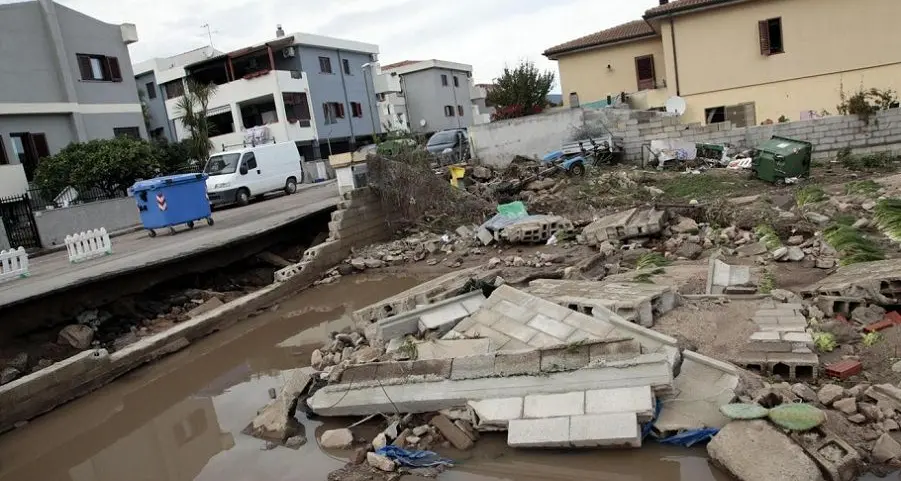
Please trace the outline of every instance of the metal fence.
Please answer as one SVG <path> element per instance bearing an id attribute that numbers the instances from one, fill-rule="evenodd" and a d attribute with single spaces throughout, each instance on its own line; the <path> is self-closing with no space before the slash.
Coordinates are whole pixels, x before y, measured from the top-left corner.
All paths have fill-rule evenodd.
<path id="1" fill-rule="evenodd" d="M 34 210 L 43 210 L 66 207 L 72 205 L 122 198 L 128 195 L 125 191 L 108 192 L 98 188 L 94 188 L 86 191 L 81 191 L 68 187 L 54 197 L 47 196 L 44 191 L 38 188 L 32 188 L 27 191 L 30 206 Z"/>
<path id="2" fill-rule="evenodd" d="M 4 225 L 10 245 L 14 248 L 20 246 L 28 249 L 41 248 L 41 243 L 32 207 L 31 198 L 27 193 L 23 195 L 0 198 L 0 216 Z"/>

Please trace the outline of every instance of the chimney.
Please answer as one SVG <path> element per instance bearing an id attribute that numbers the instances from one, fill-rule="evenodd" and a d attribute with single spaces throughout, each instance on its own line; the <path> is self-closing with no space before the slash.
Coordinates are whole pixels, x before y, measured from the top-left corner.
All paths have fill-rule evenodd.
<path id="1" fill-rule="evenodd" d="M 276 33 L 276 37 L 280 38 L 285 36 L 285 33 L 283 29 L 281 24 L 278 24 L 277 27 Z M 661 0 L 662 3 L 665 0 Z"/>
<path id="2" fill-rule="evenodd" d="M 667 5 L 669 1 L 670 0 L 659 0 L 659 4 L 660 6 Z"/>

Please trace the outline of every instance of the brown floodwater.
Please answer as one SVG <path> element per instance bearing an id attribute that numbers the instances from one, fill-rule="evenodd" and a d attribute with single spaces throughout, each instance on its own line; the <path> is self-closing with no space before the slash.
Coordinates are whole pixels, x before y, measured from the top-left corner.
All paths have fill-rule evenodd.
<path id="1" fill-rule="evenodd" d="M 215 334 L 174 355 L 122 377 L 106 387 L 63 406 L 0 438 L 0 481 L 324 481 L 329 472 L 344 465 L 349 452 L 325 452 L 318 447 L 315 436 L 323 430 L 349 425 L 354 419 L 303 420 L 307 443 L 297 450 L 280 447 L 266 451 L 262 441 L 241 433 L 259 408 L 269 402 L 268 389 L 283 385 L 286 370 L 308 364 L 311 351 L 320 345 L 329 332 L 348 326 L 351 311 L 411 287 L 420 281 L 412 278 L 368 278 L 345 278 L 339 283 L 307 290 L 282 303 L 279 308 Z M 688 449 L 664 447 L 650 442 L 640 450 L 602 451 L 514 451 L 505 446 L 503 434 L 484 436 L 473 452 L 441 452 L 459 464 L 439 477 L 444 481 L 555 480 L 677 481 L 724 481 L 730 478 L 708 465 L 703 448 Z"/>

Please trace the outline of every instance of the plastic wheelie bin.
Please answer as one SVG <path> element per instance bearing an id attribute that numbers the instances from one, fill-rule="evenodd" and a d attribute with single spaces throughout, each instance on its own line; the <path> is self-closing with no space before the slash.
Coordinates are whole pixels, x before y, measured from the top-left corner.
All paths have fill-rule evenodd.
<path id="1" fill-rule="evenodd" d="M 775 183 L 782 183 L 788 178 L 797 177 L 804 178 L 809 177 L 813 145 L 809 142 L 777 136 L 773 137 L 758 147 L 752 161 L 752 168 L 759 179 Z"/>
<path id="2" fill-rule="evenodd" d="M 156 237 L 156 229 L 168 227 L 171 234 L 176 234 L 175 225 L 184 224 L 190 229 L 194 229 L 194 222 L 204 220 L 210 225 L 214 224 L 211 214 L 211 209 L 207 195 L 206 184 L 207 174 L 201 173 L 194 173 L 162 177 L 136 182 L 132 188 L 143 226 L 151 237 Z"/>

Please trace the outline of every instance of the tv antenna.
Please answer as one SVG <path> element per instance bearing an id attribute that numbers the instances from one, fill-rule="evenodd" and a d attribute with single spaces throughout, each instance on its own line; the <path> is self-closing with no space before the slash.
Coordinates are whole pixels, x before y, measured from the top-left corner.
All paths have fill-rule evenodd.
<path id="1" fill-rule="evenodd" d="M 219 32 L 211 29 L 210 23 L 206 23 L 200 26 L 200 27 L 205 29 L 208 37 L 210 47 L 213 48 L 213 43 L 212 36 L 214 33 L 218 34 Z"/>

